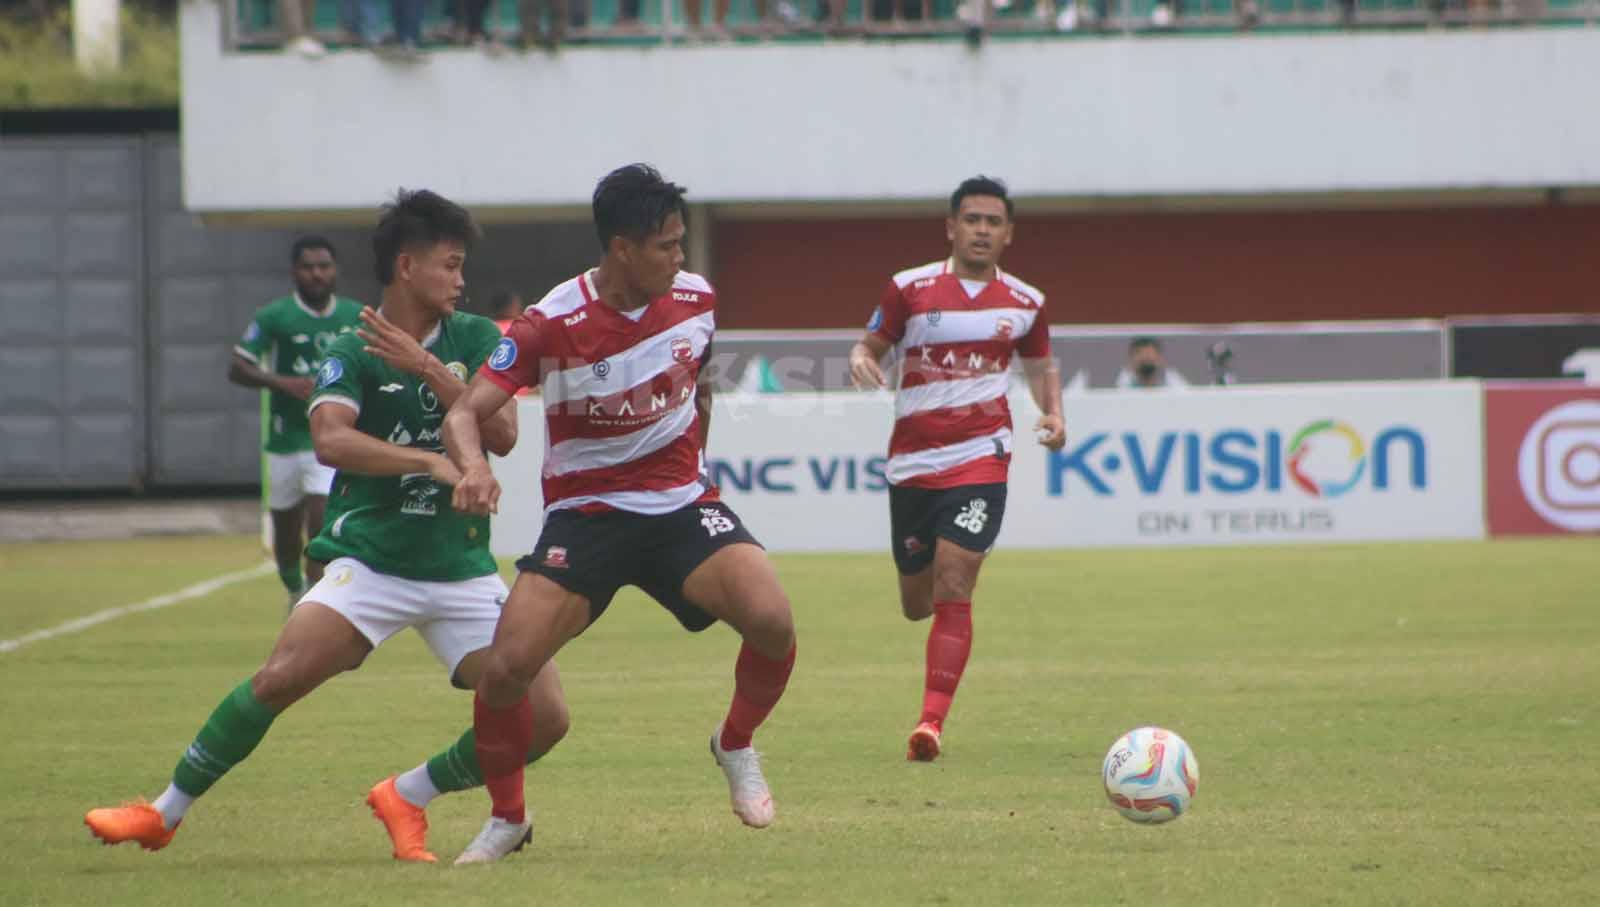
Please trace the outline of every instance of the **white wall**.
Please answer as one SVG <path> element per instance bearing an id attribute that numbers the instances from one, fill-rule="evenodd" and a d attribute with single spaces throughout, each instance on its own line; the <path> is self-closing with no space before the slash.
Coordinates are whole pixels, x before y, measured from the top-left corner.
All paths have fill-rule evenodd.
<path id="1" fill-rule="evenodd" d="M 945 196 L 959 177 L 981 171 L 1005 176 L 1021 195 L 1037 198 L 1600 186 L 1600 75 L 1600 28 L 1303 35 L 991 41 L 975 52 L 956 42 L 782 44 L 631 49 L 583 48 L 491 58 L 470 50 L 437 53 L 429 66 L 408 67 L 349 52 L 314 61 L 270 53 L 223 54 L 217 0 L 182 3 L 184 183 L 188 207 L 201 213 L 305 209 L 368 209 L 397 185 L 428 185 L 470 204 L 533 207 L 586 206 L 595 179 L 614 164 L 649 159 L 708 202 L 931 199 Z"/>

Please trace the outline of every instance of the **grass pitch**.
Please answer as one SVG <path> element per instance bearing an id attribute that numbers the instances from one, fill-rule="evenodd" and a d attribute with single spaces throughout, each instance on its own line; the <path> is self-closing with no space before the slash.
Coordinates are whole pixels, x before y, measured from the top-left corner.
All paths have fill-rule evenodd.
<path id="1" fill-rule="evenodd" d="M 755 833 L 733 818 L 705 740 L 727 707 L 736 637 L 722 626 L 692 637 L 634 592 L 558 659 L 574 717 L 569 739 L 528 774 L 536 846 L 496 867 L 452 871 L 447 864 L 477 831 L 488 799 L 476 791 L 436 802 L 429 841 L 446 866 L 397 865 L 361 800 L 372 782 L 432 755 L 470 722 L 470 695 L 453 690 L 424 647 L 409 633 L 284 715 L 255 755 L 194 807 L 172 846 L 158 854 L 97 845 L 80 822 L 87 808 L 158 793 L 209 709 L 265 657 L 282 618 L 283 594 L 272 576 L 0 655 L 0 776 L 10 780 L 0 831 L 0 905 L 432 904 L 1134 904 L 1169 898 L 1185 904 L 1592 904 L 1600 891 L 1600 546 L 1590 539 L 1468 544 L 996 553 L 975 596 L 976 647 L 937 764 L 907 764 L 902 753 L 919 705 L 925 627 L 900 619 L 887 555 L 779 557 L 799 621 L 799 662 L 788 694 L 758 738 L 780 810 L 777 825 Z M 9 639 L 249 566 L 261 557 L 250 538 L 183 539 L 0 546 L 0 639 Z M 1166 827 L 1134 827 L 1108 808 L 1097 781 L 1101 756 L 1118 734 L 1141 723 L 1173 727 L 1194 745 L 1203 775 L 1191 813 Z"/>

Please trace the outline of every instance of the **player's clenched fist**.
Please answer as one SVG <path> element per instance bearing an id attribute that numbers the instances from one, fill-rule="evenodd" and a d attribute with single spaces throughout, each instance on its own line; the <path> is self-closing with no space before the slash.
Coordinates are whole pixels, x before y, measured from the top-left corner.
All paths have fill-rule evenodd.
<path id="1" fill-rule="evenodd" d="M 852 349 L 850 356 L 850 370 L 853 383 L 859 389 L 867 390 L 880 389 L 886 386 L 887 381 L 876 359 L 864 344 L 857 343 Z"/>
<path id="2" fill-rule="evenodd" d="M 456 511 L 481 515 L 496 513 L 501 487 L 486 464 L 480 467 L 471 468 L 456 481 L 452 499 L 452 506 Z"/>

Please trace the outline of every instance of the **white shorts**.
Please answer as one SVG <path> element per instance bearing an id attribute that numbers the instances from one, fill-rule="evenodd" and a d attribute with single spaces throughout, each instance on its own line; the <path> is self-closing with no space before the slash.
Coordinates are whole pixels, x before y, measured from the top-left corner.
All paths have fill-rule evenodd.
<path id="1" fill-rule="evenodd" d="M 452 677 L 462 659 L 469 653 L 490 646 L 508 589 L 497 574 L 452 582 L 411 580 L 377 572 L 353 558 L 338 557 L 326 566 L 323 578 L 299 599 L 301 604 L 309 601 L 323 604 L 345 617 L 375 648 L 408 626 L 415 629 Z"/>
<path id="2" fill-rule="evenodd" d="M 270 510 L 287 510 L 296 506 L 306 495 L 329 496 L 336 470 L 318 462 L 313 451 L 303 451 L 289 454 L 266 453 L 269 485 L 268 501 Z"/>

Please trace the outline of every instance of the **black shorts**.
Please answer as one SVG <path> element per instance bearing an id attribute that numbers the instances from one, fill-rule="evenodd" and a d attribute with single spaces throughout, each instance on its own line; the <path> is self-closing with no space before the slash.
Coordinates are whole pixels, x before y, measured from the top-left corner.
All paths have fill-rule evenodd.
<path id="1" fill-rule="evenodd" d="M 546 520 L 534 552 L 517 560 L 517 569 L 542 575 L 589 600 L 591 624 L 605 611 L 619 588 L 634 584 L 672 613 L 686 629 L 697 632 L 710 626 L 716 618 L 684 599 L 681 587 L 690 573 L 722 547 L 736 543 L 760 544 L 725 503 L 697 503 L 666 514 L 648 515 L 619 511 L 588 514 L 573 510 L 556 510 Z"/>
<path id="2" fill-rule="evenodd" d="M 943 538 L 965 549 L 985 554 L 992 548 L 1000 530 L 1007 494 L 1006 483 L 966 485 L 943 489 L 929 489 L 906 486 L 890 486 L 889 491 L 891 518 L 891 545 L 896 566 L 902 575 L 918 574 L 932 563 L 937 538 Z"/>

